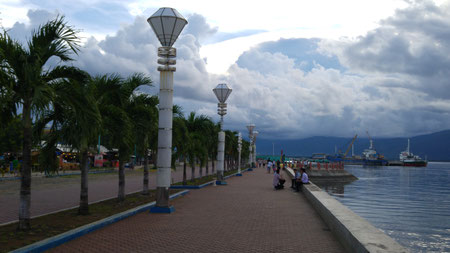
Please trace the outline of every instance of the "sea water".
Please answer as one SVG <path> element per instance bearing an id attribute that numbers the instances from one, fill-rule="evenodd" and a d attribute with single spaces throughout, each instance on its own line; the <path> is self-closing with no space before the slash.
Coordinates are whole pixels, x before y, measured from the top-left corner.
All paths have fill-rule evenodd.
<path id="1" fill-rule="evenodd" d="M 383 167 L 345 166 L 346 170 L 360 179 L 347 184 L 341 183 L 322 183 L 318 185 L 353 211 L 387 234 L 412 252 L 450 252 L 450 163 L 430 162 L 427 167 Z"/>

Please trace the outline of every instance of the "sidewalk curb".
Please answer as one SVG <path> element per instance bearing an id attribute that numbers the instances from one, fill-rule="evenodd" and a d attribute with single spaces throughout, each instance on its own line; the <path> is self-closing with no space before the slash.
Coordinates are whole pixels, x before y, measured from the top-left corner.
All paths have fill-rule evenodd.
<path id="1" fill-rule="evenodd" d="M 33 252 L 42 252 L 84 235 L 129 217 L 137 214 L 141 212 L 147 211 L 157 203 L 154 200 L 153 202 L 143 205 L 137 207 L 123 212 L 83 226 L 49 238 L 12 251 L 12 253 Z M 172 199 L 186 195 L 190 190 L 185 190 L 174 194 L 169 197 Z"/>
<path id="2" fill-rule="evenodd" d="M 199 185 L 173 185 L 169 187 L 172 189 L 200 189 L 210 185 L 213 185 L 216 180 L 215 180 Z M 234 176 L 239 176 L 239 174 L 240 173 L 235 173 L 224 177 L 224 179 L 227 179 Z M 241 173 L 246 172 L 249 170 L 247 169 L 243 170 L 241 170 Z M 240 175 L 241 177 L 242 175 L 242 174 Z"/>
<path id="3" fill-rule="evenodd" d="M 170 186 L 170 189 L 200 189 L 207 186 L 214 184 L 215 180 L 199 185 L 174 185 Z"/>
<path id="4" fill-rule="evenodd" d="M 81 175 L 81 172 L 77 173 L 68 173 L 56 175 L 51 175 L 47 176 L 43 175 L 39 175 L 38 177 L 51 178 L 55 178 L 59 177 L 77 175 Z M 89 171 L 88 174 L 97 174 L 110 173 L 117 172 L 113 169 L 108 169 L 110 170 Z M 14 177 L 0 177 L 0 182 L 3 181 L 20 180 L 21 178 L 20 176 L 16 176 Z"/>

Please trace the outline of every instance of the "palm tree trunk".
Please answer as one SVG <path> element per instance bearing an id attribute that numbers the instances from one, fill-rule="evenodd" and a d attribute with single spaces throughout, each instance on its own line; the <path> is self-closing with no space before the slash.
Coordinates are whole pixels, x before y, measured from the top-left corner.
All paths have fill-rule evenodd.
<path id="1" fill-rule="evenodd" d="M 153 165 L 153 167 L 156 167 L 157 163 L 157 152 L 156 151 L 152 151 Z"/>
<path id="2" fill-rule="evenodd" d="M 187 183 L 187 176 L 186 171 L 187 167 L 186 158 L 184 158 L 183 167 L 183 185 L 186 185 Z"/>
<path id="3" fill-rule="evenodd" d="M 226 156 L 225 155 L 224 162 L 224 171 L 228 171 L 228 160 Z"/>
<path id="4" fill-rule="evenodd" d="M 88 154 L 87 150 L 86 150 L 82 152 L 81 157 L 80 165 L 81 173 L 81 182 L 80 199 L 80 203 L 78 211 L 78 214 L 82 215 L 86 215 L 89 214 L 88 193 L 88 166 L 89 168 L 88 161 Z"/>
<path id="5" fill-rule="evenodd" d="M 194 182 L 195 176 L 195 160 L 194 163 L 191 164 L 191 182 Z"/>
<path id="6" fill-rule="evenodd" d="M 144 171 L 143 186 L 143 190 L 142 194 L 144 195 L 148 195 L 149 193 L 149 175 L 148 160 L 148 156 L 147 152 L 145 152 L 144 157 Z"/>
<path id="7" fill-rule="evenodd" d="M 119 156 L 119 170 L 118 174 L 119 178 L 119 184 L 118 197 L 118 201 L 121 202 L 125 200 L 125 178 L 124 167 L 124 163 L 125 159 L 124 158 Z"/>
<path id="8" fill-rule="evenodd" d="M 23 145 L 21 177 L 20 199 L 19 214 L 19 225 L 18 229 L 22 231 L 28 230 L 31 228 L 30 221 L 31 194 L 31 145 L 32 139 L 31 116 L 31 112 L 30 103 L 24 103 L 23 108 Z"/>

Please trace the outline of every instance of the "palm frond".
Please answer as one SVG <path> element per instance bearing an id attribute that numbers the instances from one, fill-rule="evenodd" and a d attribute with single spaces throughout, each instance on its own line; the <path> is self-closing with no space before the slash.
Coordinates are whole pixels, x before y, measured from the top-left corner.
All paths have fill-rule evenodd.
<path id="1" fill-rule="evenodd" d="M 63 16 L 58 16 L 56 19 L 52 20 L 41 26 L 37 30 L 33 31 L 32 37 L 28 44 L 30 55 L 30 61 L 34 62 L 42 66 L 47 62 L 50 57 L 54 56 L 58 57 L 63 61 L 69 61 L 73 59 L 70 56 L 71 53 L 78 53 L 80 45 L 79 46 L 80 41 L 77 35 L 78 32 L 72 27 L 68 25 Z"/>

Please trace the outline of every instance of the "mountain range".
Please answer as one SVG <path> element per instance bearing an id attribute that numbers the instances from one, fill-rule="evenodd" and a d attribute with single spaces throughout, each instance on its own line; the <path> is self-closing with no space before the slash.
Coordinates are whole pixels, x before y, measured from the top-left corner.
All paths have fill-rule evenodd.
<path id="1" fill-rule="evenodd" d="M 281 150 L 288 156 L 300 156 L 309 157 L 314 153 L 324 153 L 332 155 L 335 154 L 335 150 L 340 150 L 343 154 L 347 149 L 352 140 L 352 137 L 347 138 L 339 137 L 330 137 L 319 136 L 300 139 L 281 140 L 261 139 L 257 139 L 257 150 L 258 155 L 280 155 Z M 410 152 L 432 161 L 450 161 L 450 130 L 446 130 L 435 133 L 410 137 Z M 373 145 L 376 150 L 390 160 L 399 160 L 399 156 L 400 152 L 406 150 L 408 137 L 402 137 L 400 138 L 373 138 Z M 354 143 L 354 154 L 359 155 L 370 146 L 369 138 L 359 138 L 359 135 Z M 351 156 L 352 151 L 350 149 L 347 156 Z"/>

